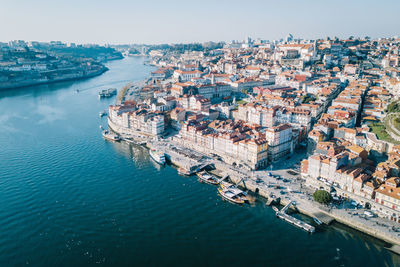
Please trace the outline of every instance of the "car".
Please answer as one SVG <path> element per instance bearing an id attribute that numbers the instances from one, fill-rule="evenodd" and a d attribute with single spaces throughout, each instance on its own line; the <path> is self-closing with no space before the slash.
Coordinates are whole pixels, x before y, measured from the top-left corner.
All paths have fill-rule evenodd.
<path id="1" fill-rule="evenodd" d="M 364 211 L 364 215 L 366 215 L 368 217 L 373 217 L 376 215 L 370 211 Z"/>
<path id="2" fill-rule="evenodd" d="M 268 176 L 272 176 L 271 172 L 268 172 Z"/>
<path id="3" fill-rule="evenodd" d="M 339 201 L 339 198 L 337 196 L 333 196 L 332 199 L 335 201 Z"/>

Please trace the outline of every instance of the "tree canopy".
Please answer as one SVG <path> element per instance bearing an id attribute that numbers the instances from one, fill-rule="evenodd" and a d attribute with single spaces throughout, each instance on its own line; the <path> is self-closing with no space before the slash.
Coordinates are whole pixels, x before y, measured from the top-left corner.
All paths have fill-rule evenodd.
<path id="1" fill-rule="evenodd" d="M 322 204 L 326 204 L 330 202 L 331 200 L 331 196 L 327 191 L 323 190 L 316 190 L 313 195 L 313 199 L 318 202 Z"/>
<path id="2" fill-rule="evenodd" d="M 400 112 L 400 102 L 393 102 L 389 104 L 387 108 L 387 112 L 389 113 Z"/>

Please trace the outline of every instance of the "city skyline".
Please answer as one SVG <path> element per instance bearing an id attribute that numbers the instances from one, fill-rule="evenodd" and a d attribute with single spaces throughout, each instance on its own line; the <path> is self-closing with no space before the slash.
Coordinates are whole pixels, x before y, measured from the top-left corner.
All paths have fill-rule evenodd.
<path id="1" fill-rule="evenodd" d="M 34 41 L 50 41 L 55 40 L 80 43 L 119 44 L 142 43 L 152 44 L 167 43 L 180 43 L 241 40 L 247 37 L 275 40 L 283 38 L 290 33 L 296 38 L 313 39 L 337 36 L 343 39 L 350 36 L 361 37 L 369 36 L 373 38 L 397 36 L 400 22 L 396 17 L 396 11 L 400 7 L 400 3 L 390 0 L 377 3 L 373 1 L 337 1 L 333 3 L 323 3 L 311 0 L 300 3 L 291 0 L 280 3 L 269 1 L 250 1 L 244 5 L 238 1 L 220 1 L 216 3 L 207 0 L 200 3 L 181 1 L 170 1 L 166 3 L 161 1 L 133 2 L 118 0 L 112 3 L 108 1 L 60 1 L 56 2 L 45 0 L 32 2 L 24 0 L 16 1 L 5 0 L 1 9 L 0 24 L 13 26 L 0 28 L 1 42 L 20 39 Z M 22 12 L 27 9 L 31 12 Z"/>

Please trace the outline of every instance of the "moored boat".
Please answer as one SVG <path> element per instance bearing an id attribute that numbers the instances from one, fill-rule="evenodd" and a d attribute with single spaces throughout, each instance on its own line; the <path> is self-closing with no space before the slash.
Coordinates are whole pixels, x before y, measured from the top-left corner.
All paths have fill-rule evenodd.
<path id="1" fill-rule="evenodd" d="M 117 89 L 115 88 L 108 88 L 110 89 L 105 89 L 100 91 L 99 93 L 99 97 L 101 98 L 106 97 L 111 97 L 117 94 Z"/>
<path id="2" fill-rule="evenodd" d="M 235 204 L 241 204 L 245 203 L 245 200 L 240 196 L 240 192 L 236 191 L 234 188 L 222 189 L 221 187 L 217 189 L 219 190 L 218 191 L 223 198 Z M 241 191 L 240 189 L 239 191 Z"/>
<path id="3" fill-rule="evenodd" d="M 99 116 L 100 118 L 108 114 L 104 111 L 101 111 L 99 114 Z"/>
<path id="4" fill-rule="evenodd" d="M 322 225 L 322 220 L 321 222 L 318 218 L 314 217 L 313 218 L 314 222 L 319 225 Z"/>
<path id="5" fill-rule="evenodd" d="M 234 188 L 235 186 L 231 183 L 224 181 L 220 181 L 220 183 L 219 183 L 221 188 L 223 189 Z"/>
<path id="6" fill-rule="evenodd" d="M 217 185 L 218 183 L 218 181 L 215 176 L 212 175 L 205 171 L 203 171 L 198 173 L 197 174 L 198 178 L 199 176 L 200 181 L 202 181 L 209 184 Z"/>
<path id="7" fill-rule="evenodd" d="M 105 130 L 105 132 L 104 130 L 102 134 L 103 138 L 104 138 L 108 140 L 115 141 L 120 141 L 121 139 L 119 135 L 112 133 L 107 130 Z"/>
<path id="8" fill-rule="evenodd" d="M 150 154 L 151 158 L 159 164 L 162 165 L 164 165 L 166 162 L 165 154 L 163 152 L 154 150 L 155 149 L 151 149 L 150 152 Z"/>
<path id="9" fill-rule="evenodd" d="M 189 171 L 183 168 L 179 168 L 178 170 L 178 174 L 184 176 L 188 176 L 192 175 L 192 172 Z"/>

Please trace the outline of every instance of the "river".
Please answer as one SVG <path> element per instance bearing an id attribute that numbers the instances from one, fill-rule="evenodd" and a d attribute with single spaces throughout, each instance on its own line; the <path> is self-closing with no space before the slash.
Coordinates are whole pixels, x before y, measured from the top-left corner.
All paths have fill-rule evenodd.
<path id="1" fill-rule="evenodd" d="M 0 266 L 19 266 L 27 264 L 36 266 L 137 265 L 167 266 L 244 265 L 271 266 L 400 266 L 400 256 L 389 253 L 380 241 L 338 224 L 326 227 L 311 235 L 276 218 L 272 209 L 261 200 L 251 206 L 237 206 L 224 201 L 217 195 L 216 187 L 199 183 L 195 177 L 185 178 L 177 175 L 177 171 L 170 166 L 160 167 L 151 161 L 146 149 L 124 143 L 112 143 L 102 139 L 99 124 L 106 125 L 106 118 L 99 119 L 99 113 L 116 99 L 99 100 L 97 94 L 100 89 L 111 87 L 119 88 L 128 82 L 142 80 L 148 76 L 153 67 L 143 65 L 144 58 L 127 58 L 107 63 L 109 71 L 100 76 L 85 80 L 37 86 L 0 92 Z"/>

